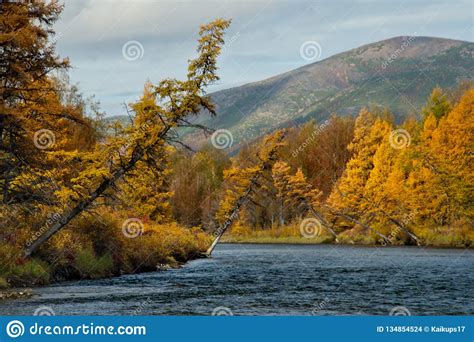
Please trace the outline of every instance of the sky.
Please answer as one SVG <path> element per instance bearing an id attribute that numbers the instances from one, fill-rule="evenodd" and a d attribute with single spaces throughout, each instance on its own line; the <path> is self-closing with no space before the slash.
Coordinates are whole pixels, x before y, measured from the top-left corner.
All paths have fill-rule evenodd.
<path id="1" fill-rule="evenodd" d="M 209 1 L 197 0 L 66 0 L 61 19 L 55 24 L 57 51 L 61 57 L 69 57 L 72 65 L 70 72 L 71 79 L 86 96 L 94 95 L 108 116 L 125 114 L 124 103 L 134 102 L 140 96 L 145 82 L 157 83 L 164 78 L 183 78 L 186 73 L 187 61 L 196 56 L 195 49 L 199 26 L 216 18 L 232 19 L 232 24 L 226 35 L 226 45 L 218 61 L 220 81 L 209 89 L 210 92 L 264 79 L 366 44 L 402 35 L 429 36 L 474 41 L 473 20 L 474 6 L 472 0 L 409 0 L 405 1 L 337 0 L 328 1 L 300 0 L 254 0 L 250 1 L 232 0 Z"/>

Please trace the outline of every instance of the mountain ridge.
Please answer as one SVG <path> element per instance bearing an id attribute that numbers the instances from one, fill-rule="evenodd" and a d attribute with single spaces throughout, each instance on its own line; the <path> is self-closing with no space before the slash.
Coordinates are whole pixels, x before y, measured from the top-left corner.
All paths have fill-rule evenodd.
<path id="1" fill-rule="evenodd" d="M 364 106 L 375 105 L 388 107 L 399 122 L 410 113 L 416 113 L 434 87 L 452 88 L 462 79 L 473 79 L 473 69 L 474 43 L 444 38 L 417 36 L 398 36 L 373 43 L 363 45 L 355 48 L 266 79 L 219 91 L 209 94 L 216 105 L 218 115 L 212 118 L 208 115 L 201 116 L 195 121 L 214 128 L 231 130 L 236 142 L 253 139 L 279 127 L 302 123 L 313 118 L 319 121 L 323 120 L 335 112 L 342 115 L 355 114 Z"/>
<path id="2" fill-rule="evenodd" d="M 312 119 L 322 121 L 334 113 L 342 115 L 354 115 L 363 107 L 374 105 L 390 108 L 397 121 L 402 121 L 408 114 L 416 114 L 434 87 L 452 88 L 462 79 L 474 79 L 474 43 L 466 41 L 435 37 L 415 36 L 397 36 L 380 41 L 363 45 L 299 67 L 263 80 L 221 90 L 208 94 L 216 105 L 217 116 L 211 118 L 208 113 L 203 113 L 195 119 L 195 123 L 218 129 L 230 130 L 236 144 L 259 137 L 280 127 L 296 125 Z M 197 146 L 203 138 L 199 133 L 187 130 L 187 139 Z"/>

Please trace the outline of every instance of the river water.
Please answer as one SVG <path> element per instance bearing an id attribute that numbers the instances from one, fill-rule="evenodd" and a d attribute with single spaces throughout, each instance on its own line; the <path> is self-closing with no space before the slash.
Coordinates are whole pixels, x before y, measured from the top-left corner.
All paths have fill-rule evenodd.
<path id="1" fill-rule="evenodd" d="M 391 314 L 432 315 L 474 315 L 474 250 L 434 249 L 411 247 L 393 247 L 387 248 L 322 245 L 278 245 L 220 244 L 211 258 L 194 260 L 178 269 L 134 275 L 127 275 L 110 279 L 73 281 L 34 289 L 35 296 L 25 299 L 0 302 L 0 315 L 31 315 L 37 310 L 44 313 L 51 309 L 56 315 L 208 315 L 212 313 L 242 315 L 386 315 Z"/>

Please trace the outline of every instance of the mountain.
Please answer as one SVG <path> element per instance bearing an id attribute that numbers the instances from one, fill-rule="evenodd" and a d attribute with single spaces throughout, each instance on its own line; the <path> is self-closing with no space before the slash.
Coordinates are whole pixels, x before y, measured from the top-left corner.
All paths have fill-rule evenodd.
<path id="1" fill-rule="evenodd" d="M 265 80 L 227 89 L 210 94 L 217 108 L 217 117 L 210 117 L 206 112 L 196 118 L 194 122 L 218 129 L 229 129 L 232 133 L 235 145 L 247 140 L 251 140 L 280 127 L 296 125 L 312 119 L 321 122 L 334 113 L 342 115 L 355 115 L 364 106 L 377 105 L 389 108 L 397 120 L 402 121 L 408 114 L 415 114 L 424 103 L 434 87 L 452 88 L 461 80 L 474 80 L 474 43 L 449 39 L 413 36 L 401 36 L 362 46 L 330 57 Z M 204 141 L 202 134 L 186 130 L 187 142 L 195 146 Z M 119 120 L 125 123 L 130 122 L 128 116 L 117 116 L 108 120 Z"/>
<path id="2" fill-rule="evenodd" d="M 216 104 L 218 115 L 212 118 L 205 114 L 198 117 L 197 122 L 213 128 L 222 128 L 230 130 L 236 143 L 252 139 L 277 128 L 301 123 L 313 118 L 320 122 L 335 112 L 342 115 L 355 114 L 364 106 L 377 105 L 388 107 L 399 122 L 410 113 L 415 115 L 434 87 L 451 88 L 461 79 L 474 79 L 474 43 L 440 38 L 403 36 L 365 45 L 265 80 L 212 93 L 211 97 Z"/>

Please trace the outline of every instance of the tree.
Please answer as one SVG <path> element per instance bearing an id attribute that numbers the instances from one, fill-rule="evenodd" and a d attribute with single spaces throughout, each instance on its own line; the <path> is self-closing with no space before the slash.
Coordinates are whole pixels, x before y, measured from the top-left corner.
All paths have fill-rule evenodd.
<path id="1" fill-rule="evenodd" d="M 289 203 L 297 207 L 301 206 L 303 204 L 304 206 L 314 208 L 320 205 L 322 194 L 320 190 L 314 188 L 307 182 L 305 177 L 301 169 L 298 169 L 295 175 L 288 175 L 288 188 L 287 195 Z"/>
<path id="2" fill-rule="evenodd" d="M 287 144 L 279 154 L 281 160 L 283 160 L 294 170 L 301 168 L 309 183 L 323 192 L 323 198 L 329 197 L 334 184 L 341 175 L 347 162 L 351 158 L 351 153 L 347 147 L 353 138 L 354 122 L 354 118 L 350 117 L 339 117 L 334 115 L 329 119 L 319 123 L 312 121 L 291 130 L 288 135 Z"/>
<path id="3" fill-rule="evenodd" d="M 400 232 L 404 232 L 408 237 L 419 243 L 419 238 L 405 227 L 407 219 L 406 206 L 403 205 L 405 180 L 404 168 L 402 163 L 405 159 L 407 146 L 403 149 L 397 149 L 392 146 L 389 138 L 393 128 L 387 121 L 381 121 L 379 128 L 374 124 L 374 130 L 376 130 L 381 134 L 385 135 L 373 157 L 373 168 L 365 185 L 363 194 L 362 205 L 366 217 L 374 217 L 384 231 L 395 224 L 396 230 L 390 229 L 392 240 L 398 236 Z"/>
<path id="4" fill-rule="evenodd" d="M 274 183 L 275 187 L 277 190 L 277 196 L 279 204 L 278 207 L 278 214 L 280 225 L 285 225 L 285 220 L 284 213 L 286 196 L 289 189 L 289 181 L 288 177 L 291 169 L 286 162 L 278 161 L 273 165 L 272 172 L 272 176 Z"/>
<path id="5" fill-rule="evenodd" d="M 425 121 L 430 115 L 433 115 L 437 121 L 438 121 L 450 111 L 451 105 L 446 96 L 440 87 L 433 88 L 433 90 L 426 104 L 422 109 L 423 117 Z"/>
<path id="6" fill-rule="evenodd" d="M 231 189 L 227 187 L 224 197 L 221 202 L 220 209 L 217 214 L 217 218 L 220 222 L 219 228 L 214 232 L 215 238 L 213 242 L 205 254 L 210 255 L 224 233 L 231 227 L 233 223 L 238 217 L 241 210 L 246 203 L 250 200 L 252 195 L 259 186 L 259 182 L 265 171 L 270 171 L 275 160 L 277 151 L 283 144 L 282 142 L 286 135 L 286 131 L 278 131 L 273 134 L 265 138 L 260 149 L 257 153 L 258 164 L 247 168 L 244 171 L 234 167 L 230 171 L 225 173 L 225 179 L 234 187 Z"/>
<path id="7" fill-rule="evenodd" d="M 372 113 L 365 109 L 362 109 L 355 122 L 354 137 L 348 148 L 352 155 L 351 159 L 347 162 L 345 170 L 343 174 L 336 184 L 328 200 L 329 205 L 337 209 L 344 209 L 348 213 L 352 215 L 360 215 L 363 191 L 365 184 L 368 179 L 373 166 L 373 157 L 384 135 L 377 130 L 383 126 L 381 119 L 377 119 Z"/>
<path id="8" fill-rule="evenodd" d="M 472 133 L 474 129 L 473 112 L 473 96 L 474 92 L 472 89 L 467 91 L 458 104 L 446 115 L 441 118 L 436 126 L 434 118 L 434 114 L 427 118 L 422 135 L 423 139 L 419 149 L 419 166 L 416 173 L 412 175 L 411 182 L 418 181 L 413 188 L 419 200 L 423 197 L 423 205 L 417 204 L 426 216 L 434 218 L 439 225 L 450 224 L 453 220 L 462 217 L 472 217 L 472 205 L 470 200 L 473 196 L 473 189 L 472 184 L 473 178 L 472 171 L 473 163 L 472 150 L 474 142 Z"/>
<path id="9" fill-rule="evenodd" d="M 337 218 L 342 218 L 344 222 L 349 222 L 349 228 L 359 225 L 365 229 L 373 232 L 383 240 L 389 242 L 388 237 L 372 227 L 368 224 L 374 218 L 373 207 L 372 203 L 368 202 L 365 196 L 365 191 L 367 183 L 374 168 L 374 157 L 382 142 L 387 139 L 391 130 L 388 122 L 380 117 L 376 116 L 363 108 L 355 122 L 354 138 L 349 147 L 350 151 L 353 153 L 351 158 L 346 165 L 346 169 L 334 188 L 324 207 Z M 342 227 L 346 228 L 347 223 Z"/>
<path id="10" fill-rule="evenodd" d="M 67 69 L 69 62 L 61 59 L 55 53 L 54 43 L 50 43 L 49 38 L 55 33 L 51 28 L 63 8 L 55 1 L 36 1 L 2 1 L 0 15 L 1 34 L 0 39 L 0 119 L 0 172 L 1 200 L 5 205 L 27 201 L 44 201 L 44 195 L 37 191 L 30 193 L 33 189 L 27 184 L 19 184 L 18 176 L 25 180 L 29 177 L 32 184 L 44 181 L 41 176 L 44 171 L 44 154 L 33 143 L 34 134 L 43 128 L 54 132 L 70 134 L 72 128 L 86 124 L 79 110 L 64 105 L 59 96 L 60 91 L 48 75 L 55 70 Z M 42 172 L 36 172 L 39 168 Z"/>
<path id="11" fill-rule="evenodd" d="M 61 219 L 53 225 L 32 244 L 26 251 L 26 255 L 30 255 L 41 245 L 76 217 L 89 208 L 91 204 L 111 191 L 118 181 L 134 170 L 139 162 L 159 164 L 161 160 L 154 160 L 154 156 L 161 155 L 161 150 L 174 141 L 174 129 L 183 125 L 189 126 L 188 116 L 199 114 L 203 109 L 215 115 L 214 106 L 209 98 L 205 96 L 204 89 L 211 84 L 219 79 L 216 73 L 217 69 L 217 57 L 220 52 L 223 41 L 224 30 L 229 26 L 230 22 L 222 19 L 218 19 L 208 24 L 201 26 L 197 49 L 199 56 L 189 62 L 187 79 L 183 81 L 172 79 L 166 79 L 160 82 L 156 87 L 152 87 L 153 92 L 145 92 L 141 100 L 132 106 L 136 114 L 133 125 L 127 129 L 124 137 L 113 137 L 103 145 L 98 145 L 95 151 L 83 155 L 82 160 L 90 165 L 74 179 L 72 188 L 64 189 L 63 198 L 67 200 L 69 206 L 61 213 Z"/>
<path id="12" fill-rule="evenodd" d="M 222 185 L 224 169 L 230 165 L 229 157 L 223 152 L 214 148 L 206 147 L 196 153 L 186 151 L 177 151 L 171 156 L 172 160 L 171 167 L 172 173 L 170 179 L 172 195 L 170 203 L 173 210 L 173 217 L 180 223 L 190 227 L 195 226 L 203 226 L 207 230 L 213 230 L 213 225 L 215 213 L 218 209 L 218 196 Z"/>
<path id="13" fill-rule="evenodd" d="M 474 88 L 467 90 L 457 106 L 453 108 L 446 117 L 440 120 L 438 127 L 433 136 L 432 149 L 433 147 L 432 155 L 434 166 L 440 176 L 444 178 L 444 183 L 449 189 L 451 203 L 449 220 L 458 219 L 464 217 L 472 219 L 474 215 L 473 201 L 474 195 L 474 159 L 473 155 L 474 143 Z"/>

